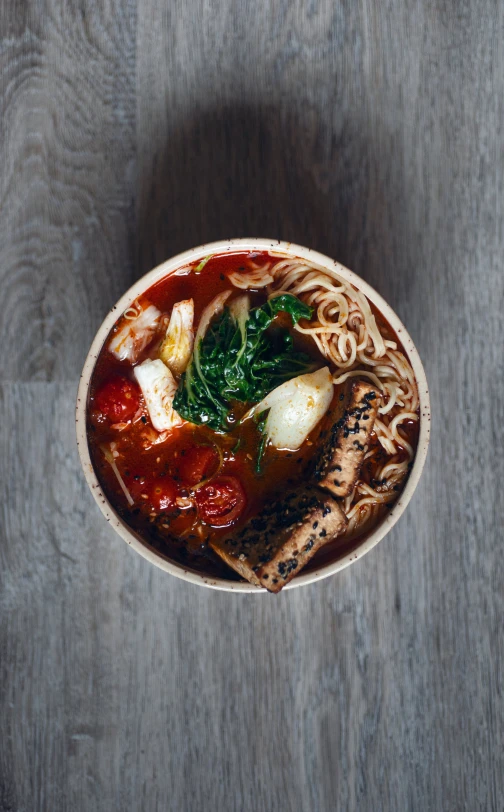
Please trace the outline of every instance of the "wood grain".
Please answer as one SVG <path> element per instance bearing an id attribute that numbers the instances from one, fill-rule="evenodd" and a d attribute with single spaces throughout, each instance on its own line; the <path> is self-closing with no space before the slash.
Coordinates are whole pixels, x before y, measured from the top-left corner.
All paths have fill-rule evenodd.
<path id="1" fill-rule="evenodd" d="M 6 0 L 0 7 L 0 138 L 1 412 L 2 509 L 0 552 L 0 812 L 223 810 L 231 812 L 494 810 L 504 809 L 503 625 L 504 610 L 502 425 L 504 421 L 502 310 L 503 300 L 503 9 L 492 1 L 335 3 L 324 0 L 284 2 L 120 0 L 75 2 Z M 136 277 L 169 255 L 206 240 L 245 235 L 283 237 L 326 251 L 357 271 L 384 295 L 404 320 L 420 350 L 430 383 L 434 418 L 431 452 L 423 479 L 405 516 L 373 553 L 333 579 L 277 596 L 233 596 L 186 585 L 148 565 L 106 527 L 83 482 L 75 447 L 73 407 L 82 360 L 105 312 Z"/>

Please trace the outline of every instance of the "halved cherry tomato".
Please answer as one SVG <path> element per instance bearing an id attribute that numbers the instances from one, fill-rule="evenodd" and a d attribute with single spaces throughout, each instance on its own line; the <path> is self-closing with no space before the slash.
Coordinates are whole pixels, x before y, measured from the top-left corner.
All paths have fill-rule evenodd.
<path id="1" fill-rule="evenodd" d="M 199 483 L 217 467 L 218 457 L 217 451 L 213 448 L 209 446 L 195 446 L 188 449 L 181 455 L 179 465 L 179 472 L 182 482 L 188 486 L 193 486 Z"/>
<path id="2" fill-rule="evenodd" d="M 201 518 L 208 524 L 215 527 L 223 527 L 231 524 L 236 521 L 243 511 L 246 504 L 246 495 L 240 482 L 235 476 L 221 476 L 214 479 L 196 492 L 196 500 Z"/>
<path id="3" fill-rule="evenodd" d="M 159 512 L 167 510 L 174 507 L 178 493 L 178 489 L 176 484 L 172 478 L 168 476 L 164 476 L 156 479 L 152 482 L 148 490 L 148 502 L 155 511 Z"/>
<path id="4" fill-rule="evenodd" d="M 98 409 L 113 423 L 125 421 L 133 417 L 138 409 L 140 400 L 139 388 L 132 382 L 125 378 L 119 377 L 115 377 L 106 382 L 98 392 L 95 397 L 95 402 Z"/>

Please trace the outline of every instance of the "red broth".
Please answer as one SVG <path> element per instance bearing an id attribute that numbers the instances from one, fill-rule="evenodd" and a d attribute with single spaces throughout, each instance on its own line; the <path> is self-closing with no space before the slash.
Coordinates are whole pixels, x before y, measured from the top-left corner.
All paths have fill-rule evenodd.
<path id="1" fill-rule="evenodd" d="M 287 485 L 291 487 L 306 482 L 310 475 L 319 436 L 325 425 L 322 420 L 297 452 L 268 448 L 264 456 L 261 473 L 255 472 L 260 433 L 253 419 L 240 425 L 239 420 L 248 407 L 238 403 L 235 410 L 236 424 L 227 434 L 218 434 L 209 428 L 186 423 L 175 429 L 163 443 L 146 447 L 155 433 L 146 416 L 121 431 L 111 428 L 110 421 L 104 419 L 97 397 L 107 383 L 119 376 L 134 381 L 131 363 L 118 361 L 108 349 L 109 335 L 100 353 L 92 376 L 88 409 L 88 440 L 94 468 L 105 494 L 118 513 L 148 544 L 162 555 L 194 570 L 230 580 L 239 580 L 239 576 L 218 558 L 208 544 L 210 539 L 230 532 L 229 526 L 218 528 L 204 523 L 189 498 L 191 490 L 181 473 L 187 468 L 187 456 L 195 446 L 215 449 L 219 446 L 222 464 L 217 477 L 238 478 L 245 495 L 245 505 L 233 528 L 237 530 L 268 501 Z M 251 254 L 235 253 L 216 256 L 209 260 L 200 273 L 173 274 L 152 286 L 141 298 L 153 304 L 163 313 L 169 313 L 176 302 L 190 298 L 194 299 L 196 327 L 204 308 L 215 295 L 231 287 L 227 277 L 230 272 L 243 269 Z M 343 537 L 327 545 L 317 553 L 307 567 L 307 572 L 359 545 L 360 537 L 348 541 Z M 130 507 L 109 462 L 104 457 L 101 446 L 115 442 L 117 465 L 135 504 Z M 294 347 L 305 352 L 321 365 L 327 364 L 312 340 L 293 331 Z M 157 510 L 165 490 L 168 501 L 173 489 L 186 505 Z M 396 336 L 381 315 L 373 308 L 381 333 L 396 341 L 400 350 L 404 352 Z M 418 422 L 400 425 L 410 442 L 416 447 L 418 436 Z M 151 355 L 159 342 L 155 338 L 138 359 L 138 364 Z M 264 292 L 251 293 L 252 307 L 266 300 Z M 211 475 L 219 463 L 219 453 L 209 453 Z M 361 477 L 371 482 L 372 468 L 366 466 Z M 259 262 L 271 260 L 267 253 L 251 255 Z M 340 389 L 335 386 L 335 399 L 339 399 Z"/>

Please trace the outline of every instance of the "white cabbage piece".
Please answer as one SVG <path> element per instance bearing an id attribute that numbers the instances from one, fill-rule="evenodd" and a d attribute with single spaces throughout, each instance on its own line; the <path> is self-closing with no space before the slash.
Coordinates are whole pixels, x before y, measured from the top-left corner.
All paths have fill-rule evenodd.
<path id="1" fill-rule="evenodd" d="M 160 349 L 160 358 L 176 376 L 184 372 L 192 355 L 194 340 L 193 324 L 194 320 L 194 304 L 193 299 L 179 301 L 173 307 L 165 338 Z"/>
<path id="2" fill-rule="evenodd" d="M 333 387 L 332 376 L 327 366 L 315 372 L 301 375 L 282 384 L 267 395 L 263 400 L 247 413 L 246 418 L 269 410 L 265 426 L 266 437 L 274 447 L 293 451 L 299 449 L 310 433 L 328 410 L 333 396 Z"/>
<path id="3" fill-rule="evenodd" d="M 177 388 L 177 384 L 171 372 L 160 359 L 152 360 L 148 359 L 134 369 L 135 376 L 144 397 L 151 422 L 154 428 L 159 432 L 170 430 L 179 425 L 184 421 L 173 408 L 173 401 Z"/>
<path id="4" fill-rule="evenodd" d="M 159 324 L 161 313 L 154 305 L 148 305 L 145 309 L 136 304 L 125 312 L 123 327 L 113 336 L 109 344 L 109 349 L 118 360 L 134 363 L 142 352 L 152 339 Z"/>
<path id="5" fill-rule="evenodd" d="M 239 326 L 242 333 L 244 332 L 245 325 L 249 317 L 250 305 L 250 297 L 246 294 L 242 294 L 233 299 L 229 306 L 229 310 L 234 320 Z"/>
<path id="6" fill-rule="evenodd" d="M 246 335 L 246 325 L 249 317 L 250 307 L 250 299 L 247 294 L 243 294 L 232 300 L 229 309 L 232 317 L 240 330 L 242 342 L 242 347 L 239 353 L 238 360 L 246 349 L 246 343 L 245 339 Z"/>
<path id="7" fill-rule="evenodd" d="M 199 349 L 199 343 L 204 336 L 209 325 L 213 317 L 218 315 L 222 312 L 225 303 L 231 294 L 232 290 L 226 290 L 215 296 L 202 312 L 195 338 L 195 345 L 197 352 Z"/>

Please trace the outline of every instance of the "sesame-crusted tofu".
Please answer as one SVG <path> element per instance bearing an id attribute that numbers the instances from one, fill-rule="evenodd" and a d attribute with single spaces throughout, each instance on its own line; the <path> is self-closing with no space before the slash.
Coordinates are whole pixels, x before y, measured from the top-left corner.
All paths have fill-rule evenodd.
<path id="1" fill-rule="evenodd" d="M 301 487 L 267 504 L 259 514 L 249 520 L 242 530 L 228 537 L 211 541 L 210 546 L 225 562 L 243 577 L 258 586 L 263 586 L 271 592 L 279 592 L 302 568 L 319 548 L 342 533 L 347 525 L 347 520 L 340 506 L 332 497 L 318 489 Z"/>
<path id="2" fill-rule="evenodd" d="M 344 404 L 344 411 L 341 417 L 336 414 L 327 439 L 319 454 L 315 470 L 315 480 L 318 486 L 328 491 L 334 496 L 340 498 L 351 494 L 359 475 L 378 411 L 380 396 L 375 387 L 367 381 L 357 380 L 350 385 Z"/>

